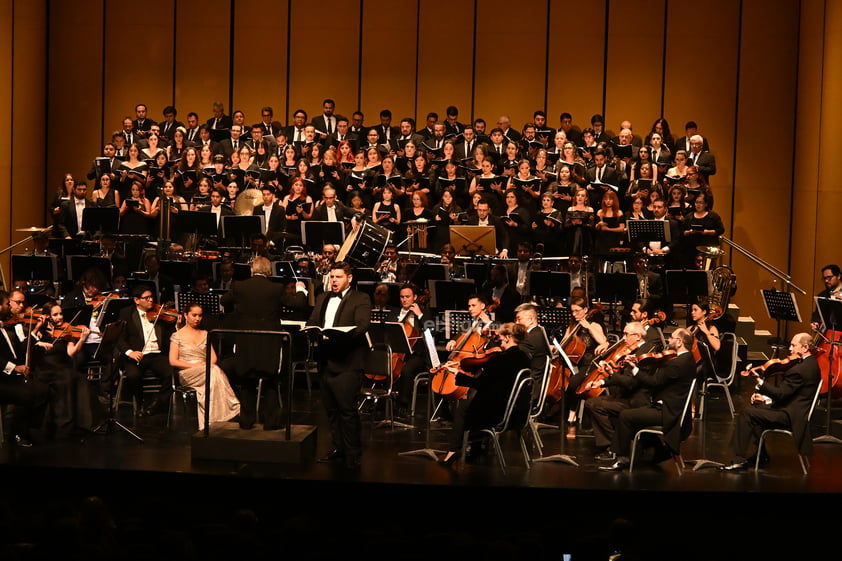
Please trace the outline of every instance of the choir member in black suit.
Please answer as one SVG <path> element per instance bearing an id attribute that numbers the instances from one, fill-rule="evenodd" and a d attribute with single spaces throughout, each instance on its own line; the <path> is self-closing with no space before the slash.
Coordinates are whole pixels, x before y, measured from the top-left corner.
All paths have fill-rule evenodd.
<path id="1" fill-rule="evenodd" d="M 319 347 L 322 396 L 331 429 L 332 450 L 321 460 L 327 462 L 343 462 L 348 469 L 359 468 L 362 451 L 360 419 L 356 401 L 361 389 L 365 356 L 369 347 L 365 334 L 370 325 L 371 301 L 367 294 L 351 289 L 352 273 L 351 266 L 344 262 L 333 263 L 330 273 L 330 291 L 319 295 L 306 326 L 322 328 L 351 328 L 341 332 L 331 331 L 329 335 L 323 333 Z"/>
<path id="2" fill-rule="evenodd" d="M 765 378 L 760 370 L 750 370 L 756 384 L 755 391 L 750 397 L 751 404 L 737 417 L 732 442 L 732 447 L 735 455 L 730 464 L 721 468 L 724 471 L 737 471 L 747 469 L 756 460 L 748 458 L 749 447 L 757 444 L 763 431 L 769 429 L 784 429 L 792 431 L 799 453 L 806 456 L 811 454 L 813 449 L 807 416 L 818 386 L 822 382 L 820 369 L 815 356 L 811 351 L 812 337 L 809 333 L 799 333 L 793 336 L 790 346 L 791 355 L 797 356 L 792 365 L 779 376 Z M 766 459 L 761 456 L 761 463 Z"/>
<path id="3" fill-rule="evenodd" d="M 82 221 L 84 209 L 95 206 L 92 202 L 86 198 L 87 186 L 84 182 L 79 182 L 74 186 L 73 193 L 73 197 L 69 200 L 61 203 L 61 207 L 56 225 L 56 237 L 71 238 L 82 232 Z"/>

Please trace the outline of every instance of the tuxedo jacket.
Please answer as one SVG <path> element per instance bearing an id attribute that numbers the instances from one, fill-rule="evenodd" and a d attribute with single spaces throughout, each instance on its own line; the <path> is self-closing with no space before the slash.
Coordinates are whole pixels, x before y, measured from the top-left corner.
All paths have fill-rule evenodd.
<path id="1" fill-rule="evenodd" d="M 432 368 L 432 363 L 429 351 L 423 339 L 419 339 L 414 342 L 410 341 L 412 345 L 412 355 L 420 357 L 428 368 Z M 422 307 L 422 317 L 414 317 L 414 322 L 415 328 L 418 334 L 423 335 L 423 326 L 428 324 L 435 319 L 430 316 L 429 312 Z M 396 308 L 387 313 L 386 322 L 399 322 L 398 318 L 401 310 Z"/>
<path id="2" fill-rule="evenodd" d="M 716 174 L 716 163 L 715 158 L 711 153 L 702 151 L 698 154 L 693 164 L 698 166 L 701 174 L 706 178 Z M 688 151 L 688 158 L 690 157 L 690 153 Z"/>
<path id="3" fill-rule="evenodd" d="M 220 118 L 219 124 L 216 128 L 216 130 L 223 129 L 229 129 L 233 126 L 233 122 L 232 118 L 228 115 L 223 114 Z M 208 129 L 214 130 L 215 117 L 210 117 L 206 122 Z"/>
<path id="4" fill-rule="evenodd" d="M 365 333 L 369 330 L 371 311 L 371 299 L 367 294 L 353 290 L 348 290 L 342 298 L 334 319 L 334 326 L 354 326 L 353 331 L 332 337 L 321 341 L 319 346 L 320 360 L 329 373 L 343 373 L 363 370 L 366 356 L 369 346 Z M 314 307 L 306 325 L 311 326 L 324 327 L 326 309 L 332 292 L 324 292 L 317 297 Z"/>
<path id="5" fill-rule="evenodd" d="M 612 400 L 622 400 L 628 403 L 632 407 L 643 407 L 650 404 L 650 392 L 648 388 L 639 383 L 637 378 L 634 374 L 632 365 L 628 364 L 621 369 L 616 371 L 607 378 L 605 378 L 604 387 L 608 388 L 610 393 L 607 397 Z M 660 341 L 656 344 L 645 340 L 642 345 L 638 346 L 632 353 L 637 356 L 652 352 L 658 347 L 660 347 Z"/>
<path id="6" fill-rule="evenodd" d="M 311 124 L 316 128 L 317 134 L 322 133 L 327 133 L 327 126 L 325 117 L 322 113 L 321 115 L 316 116 L 311 120 Z M 336 115 L 333 115 L 334 118 L 331 133 L 334 133 L 336 130 L 336 125 L 338 121 Z"/>
<path id="7" fill-rule="evenodd" d="M 131 305 L 121 311 L 120 316 L 120 320 L 124 321 L 124 327 L 116 343 L 116 347 L 120 354 L 124 356 L 127 351 L 143 351 L 145 344 L 141 319 L 136 305 Z M 155 323 L 154 329 L 160 351 L 165 355 L 169 352 L 171 329 L 163 322 L 160 321 Z"/>
<path id="8" fill-rule="evenodd" d="M 234 211 L 230 207 L 224 204 L 221 204 L 221 210 L 219 219 L 219 223 L 217 225 L 217 231 L 216 235 L 218 239 L 222 239 L 223 235 L 223 217 L 228 216 L 234 216 Z M 211 208 L 208 207 L 203 210 L 205 212 L 211 212 Z"/>
<path id="9" fill-rule="evenodd" d="M 812 441 L 807 420 L 807 415 L 816 391 L 817 386 L 822 383 L 820 369 L 815 356 L 811 354 L 807 356 L 799 363 L 785 371 L 781 378 L 769 378 L 759 388 L 757 392 L 772 398 L 773 402 L 770 407 L 776 409 L 783 409 L 790 419 L 793 436 L 800 453 L 808 456 L 812 451 Z"/>
<path id="10" fill-rule="evenodd" d="M 491 353 L 488 360 L 482 368 L 482 373 L 474 377 L 462 373 L 458 374 L 456 383 L 474 388 L 476 392 L 470 397 L 465 414 L 465 430 L 477 430 L 494 426 L 502 420 L 515 379 L 519 371 L 524 368 L 529 368 L 529 356 L 522 350 L 516 346 L 499 352 Z M 523 406 L 517 409 L 527 408 L 532 392 L 524 398 Z"/>
<path id="11" fill-rule="evenodd" d="M 141 123 L 136 119 L 132 121 L 133 129 L 135 132 L 142 131 L 150 131 L 152 126 L 158 124 L 157 122 L 151 119 L 147 118 Z"/>
<path id="12" fill-rule="evenodd" d="M 69 200 L 62 202 L 58 219 L 56 226 L 56 236 L 63 238 L 70 236 L 75 236 L 81 229 L 81 224 L 77 222 L 77 218 L 75 204 L 75 200 L 72 198 Z M 85 201 L 85 208 L 92 208 L 95 206 L 93 202 L 86 198 Z"/>
<path id="13" fill-rule="evenodd" d="M 680 423 L 683 409 L 691 384 L 696 375 L 696 365 L 692 352 L 686 352 L 668 361 L 659 368 L 649 371 L 645 369 L 640 369 L 635 377 L 640 384 L 650 390 L 652 403 L 656 404 L 660 403 L 665 441 L 672 451 L 679 450 L 682 434 Z M 688 408 L 687 415 L 691 414 Z"/>
<path id="14" fill-rule="evenodd" d="M 174 133 L 178 127 L 184 127 L 184 124 L 176 120 L 172 124 L 165 122 L 159 123 L 160 129 L 160 136 L 170 141 L 172 140 Z"/>
<path id="15" fill-rule="evenodd" d="M 345 136 L 344 140 L 348 141 L 352 148 L 352 152 L 355 154 L 359 149 L 360 142 L 357 134 L 349 132 Z M 324 145 L 326 148 L 332 146 L 338 149 L 340 141 L 336 132 L 331 133 L 324 141 Z"/>
<path id="16" fill-rule="evenodd" d="M 335 204 L 337 221 L 341 222 L 348 221 L 354 216 L 354 212 L 340 201 L 336 201 Z M 312 220 L 321 221 L 328 221 L 328 212 L 326 204 L 318 204 L 314 210 Z"/>
<path id="17" fill-rule="evenodd" d="M 519 348 L 525 352 L 530 358 L 530 367 L 533 377 L 537 383 L 543 375 L 547 357 L 551 355 L 551 351 L 545 331 L 541 325 L 537 325 L 530 330 L 519 344 Z"/>
<path id="18" fill-rule="evenodd" d="M 283 240 L 277 235 L 286 231 L 287 223 L 285 215 L 286 211 L 285 207 L 276 202 L 274 202 L 267 226 L 266 236 L 277 245 Z M 261 204 L 254 207 L 252 215 L 264 215 L 264 206 Z"/>

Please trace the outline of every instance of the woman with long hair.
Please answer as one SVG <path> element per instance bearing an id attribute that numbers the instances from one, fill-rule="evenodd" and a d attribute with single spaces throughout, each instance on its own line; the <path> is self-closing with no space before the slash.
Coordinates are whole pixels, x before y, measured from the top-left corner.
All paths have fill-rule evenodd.
<path id="1" fill-rule="evenodd" d="M 112 183 L 110 175 L 104 173 L 96 183 L 96 187 L 92 194 L 91 199 L 96 206 L 103 208 L 120 207 L 120 201 L 119 194 L 116 190 L 112 188 Z"/>

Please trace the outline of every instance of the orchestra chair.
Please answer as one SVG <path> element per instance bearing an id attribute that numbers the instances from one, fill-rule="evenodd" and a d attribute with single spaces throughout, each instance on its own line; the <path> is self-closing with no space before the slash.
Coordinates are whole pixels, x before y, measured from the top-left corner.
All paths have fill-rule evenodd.
<path id="1" fill-rule="evenodd" d="M 735 333 L 725 332 L 721 334 L 720 340 L 723 347 L 720 352 L 724 351 L 728 353 L 729 359 L 729 369 L 727 375 L 723 376 L 717 371 L 710 348 L 704 344 L 700 344 L 699 348 L 702 360 L 710 369 L 714 376 L 708 377 L 702 382 L 701 391 L 701 398 L 699 408 L 699 419 L 704 421 L 704 413 L 710 389 L 716 387 L 722 388 L 728 403 L 732 419 L 736 415 L 730 388 L 735 378 L 739 362 L 738 347 Z"/>
<path id="2" fill-rule="evenodd" d="M 293 387 L 296 374 L 302 374 L 305 376 L 308 398 L 312 399 L 312 377 L 318 376 L 319 370 L 318 362 L 316 359 L 316 342 L 315 337 L 311 336 L 308 332 L 300 331 L 293 333 L 291 373 L 293 380 Z"/>
<path id="3" fill-rule="evenodd" d="M 431 408 L 432 392 L 430 388 L 430 384 L 432 380 L 432 374 L 429 372 L 424 372 L 417 374 L 413 383 L 413 387 L 411 399 L 410 418 L 415 419 L 417 396 L 419 387 L 423 385 L 427 386 L 430 397 L 428 400 L 428 406 L 427 417 L 431 414 Z"/>
<path id="4" fill-rule="evenodd" d="M 360 403 L 357 409 L 362 410 L 365 404 L 371 402 L 372 406 L 372 415 L 376 410 L 377 403 L 381 400 L 385 401 L 385 421 L 394 429 L 394 401 L 396 393 L 393 389 L 392 363 L 392 354 L 391 347 L 384 343 L 375 343 L 367 354 L 364 366 L 364 379 L 360 395 Z"/>
<path id="5" fill-rule="evenodd" d="M 758 444 L 755 463 L 755 472 L 759 471 L 763 448 L 765 444 L 767 436 L 771 434 L 780 434 L 787 435 L 795 441 L 791 430 L 778 428 L 765 429 L 761 434 Z M 823 384 L 819 382 L 810 407 L 807 414 L 807 426 L 809 427 L 811 419 L 820 395 Z M 807 475 L 810 464 L 809 456 L 804 455 L 799 452 L 798 456 L 801 466 L 803 475 Z"/>
<path id="6" fill-rule="evenodd" d="M 503 418 L 496 426 L 478 431 L 490 437 L 494 446 L 495 453 L 502 471 L 506 474 L 506 463 L 500 443 L 500 436 L 508 431 L 516 431 L 527 470 L 531 468 L 531 458 L 523 434 L 528 424 L 530 410 L 520 418 L 515 418 L 517 413 L 521 413 L 516 406 L 520 403 L 531 403 L 533 381 L 530 368 L 524 368 L 517 373 L 506 407 Z M 469 441 L 470 431 L 466 430 L 463 435 L 462 456 L 461 461 L 464 466 Z"/>
<path id="7" fill-rule="evenodd" d="M 640 440 L 643 435 L 648 434 L 659 436 L 663 440 L 664 434 L 663 427 L 659 425 L 642 428 L 637 431 L 633 439 L 630 458 L 629 473 L 631 474 L 634 468 L 637 449 Z M 690 416 L 689 412 L 694 395 L 697 381 L 694 378 L 691 383 L 683 409 L 680 421 L 680 425 L 682 429 Z M 685 466 L 683 457 L 680 452 L 677 454 L 673 454 L 673 458 L 678 474 L 682 476 Z"/>
<path id="8" fill-rule="evenodd" d="M 166 428 L 171 428 L 173 420 L 176 398 L 181 397 L 182 401 L 182 412 L 185 418 L 189 416 L 188 405 L 189 400 L 197 402 L 197 395 L 196 391 L 193 387 L 187 386 L 181 384 L 179 378 L 178 370 L 173 367 L 171 379 L 172 392 L 169 403 Z M 198 431 L 198 418 L 191 428 Z"/>
<path id="9" fill-rule="evenodd" d="M 530 413 L 528 420 L 528 426 L 532 435 L 533 441 L 538 450 L 540 456 L 542 455 L 543 445 L 539 432 L 540 427 L 538 421 L 544 410 L 550 379 L 550 374 L 552 367 L 552 358 L 548 355 L 545 360 L 545 365 L 540 383 L 540 392 L 538 396 L 533 398 Z"/>

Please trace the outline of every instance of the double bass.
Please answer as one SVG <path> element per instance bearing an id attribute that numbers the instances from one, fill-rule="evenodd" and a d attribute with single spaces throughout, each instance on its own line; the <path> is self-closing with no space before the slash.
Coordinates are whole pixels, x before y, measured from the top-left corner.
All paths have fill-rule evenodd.
<path id="1" fill-rule="evenodd" d="M 839 383 L 842 376 L 842 331 L 834 331 L 822 333 L 816 332 L 816 339 L 819 341 L 814 342 L 815 356 L 821 372 L 822 385 L 821 394 L 827 393 L 829 384 L 832 398 L 835 399 L 842 397 L 842 384 Z M 826 337 L 830 334 L 830 338 Z"/>

